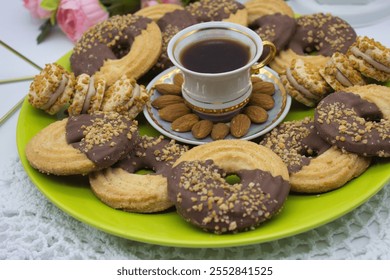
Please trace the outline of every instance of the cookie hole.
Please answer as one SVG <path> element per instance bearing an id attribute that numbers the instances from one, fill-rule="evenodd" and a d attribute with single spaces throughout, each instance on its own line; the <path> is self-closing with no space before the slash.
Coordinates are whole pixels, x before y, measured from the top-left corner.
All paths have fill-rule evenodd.
<path id="1" fill-rule="evenodd" d="M 232 185 L 237 184 L 241 182 L 241 178 L 236 174 L 229 174 L 225 177 L 225 181 L 229 184 Z"/>
<path id="2" fill-rule="evenodd" d="M 381 114 L 368 114 L 361 117 L 367 122 L 375 122 L 379 123 L 383 117 L 382 116 Z"/>
<path id="3" fill-rule="evenodd" d="M 123 57 L 129 53 L 131 45 L 128 41 L 122 40 L 121 40 L 111 48 L 112 51 L 117 59 L 119 59 Z"/>
<path id="4" fill-rule="evenodd" d="M 142 169 L 135 171 L 135 174 L 141 175 L 154 174 L 155 174 L 155 171 L 151 169 Z"/>

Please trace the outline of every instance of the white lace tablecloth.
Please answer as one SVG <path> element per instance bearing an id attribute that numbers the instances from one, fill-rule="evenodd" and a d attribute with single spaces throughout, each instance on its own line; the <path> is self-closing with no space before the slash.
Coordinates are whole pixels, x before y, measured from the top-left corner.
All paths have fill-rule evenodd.
<path id="1" fill-rule="evenodd" d="M 389 183 L 378 193 L 361 206 L 348 214 L 330 223 L 315 229 L 295 236 L 266 243 L 240 247 L 222 248 L 207 248 L 199 249 L 166 247 L 136 242 L 107 234 L 76 220 L 59 209 L 44 197 L 27 176 L 19 159 L 15 157 L 4 166 L 0 166 L 0 259 L 163 259 L 298 259 L 390 259 L 390 187 Z"/>

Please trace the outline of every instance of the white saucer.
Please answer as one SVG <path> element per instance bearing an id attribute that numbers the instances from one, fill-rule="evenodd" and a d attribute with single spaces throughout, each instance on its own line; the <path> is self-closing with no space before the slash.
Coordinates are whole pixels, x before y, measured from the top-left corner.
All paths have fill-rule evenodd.
<path id="1" fill-rule="evenodd" d="M 158 131 L 169 138 L 174 139 L 180 142 L 192 145 L 198 145 L 214 141 L 209 137 L 202 139 L 195 139 L 190 131 L 185 133 L 173 131 L 171 128 L 171 123 L 163 120 L 159 117 L 158 110 L 152 107 L 150 104 L 155 99 L 160 96 L 160 93 L 154 89 L 154 85 L 158 83 L 173 83 L 173 76 L 181 71 L 175 67 L 171 67 L 157 76 L 148 84 L 147 89 L 151 95 L 150 102 L 144 109 L 144 115 L 148 122 Z M 274 108 L 268 111 L 269 118 L 264 124 L 252 124 L 247 134 L 239 139 L 248 140 L 256 138 L 270 131 L 282 121 L 288 113 L 291 106 L 291 97 L 286 92 L 281 82 L 277 73 L 268 67 L 265 67 L 260 70 L 259 77 L 266 81 L 274 83 L 276 92 L 273 96 L 275 103 Z M 227 135 L 226 139 L 238 139 L 231 135 Z"/>

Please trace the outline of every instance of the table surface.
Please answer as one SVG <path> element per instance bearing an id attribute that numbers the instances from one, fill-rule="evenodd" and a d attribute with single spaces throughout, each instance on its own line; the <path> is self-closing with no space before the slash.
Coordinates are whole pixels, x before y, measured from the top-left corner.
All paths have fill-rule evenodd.
<path id="1" fill-rule="evenodd" d="M 328 224 L 301 234 L 280 240 L 248 246 L 216 249 L 197 249 L 166 247 L 136 242 L 107 234 L 78 221 L 63 212 L 46 199 L 30 181 L 19 161 L 16 144 L 16 128 L 19 110 L 0 126 L 0 259 L 225 259 L 390 259 L 390 197 L 389 184 L 367 202 L 350 213 Z M 22 1 L 8 1 L 3 4 L 0 13 L 0 39 L 41 67 L 48 63 L 52 63 L 73 48 L 73 43 L 58 30 L 54 30 L 46 41 L 38 45 L 36 41 L 41 21 L 32 18 L 22 5 Z M 36 75 L 39 71 L 0 45 L 0 80 Z M 28 92 L 30 81 L 0 85 L 0 118 Z M 390 26 L 390 18 L 385 18 L 373 25 L 356 28 L 357 35 L 366 35 L 379 41 L 386 46 L 390 47 L 390 38 L 387 31 Z"/>

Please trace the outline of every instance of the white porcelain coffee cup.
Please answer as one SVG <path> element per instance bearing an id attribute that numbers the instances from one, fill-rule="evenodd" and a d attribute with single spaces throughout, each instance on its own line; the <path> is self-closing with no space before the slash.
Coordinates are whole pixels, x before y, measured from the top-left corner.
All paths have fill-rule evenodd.
<path id="1" fill-rule="evenodd" d="M 258 34 L 246 27 L 238 24 L 226 22 L 218 22 L 216 21 L 197 24 L 184 29 L 179 32 L 170 40 L 167 50 L 169 58 L 176 67 L 180 69 L 184 77 L 184 82 L 182 88 L 182 93 L 187 105 L 193 109 L 197 113 L 214 120 L 228 118 L 232 116 L 248 103 L 252 91 L 251 74 L 255 73 L 270 62 L 276 54 L 276 48 L 272 43 L 267 41 L 262 41 Z M 237 41 L 249 48 L 249 57 L 248 61 L 244 66 L 230 71 L 219 73 L 205 73 L 197 72 L 187 69 L 181 61 L 182 52 L 189 46 L 202 41 L 211 39 L 225 39 Z M 262 61 L 258 61 L 262 53 L 265 46 L 269 47 L 270 51 L 266 58 Z"/>

